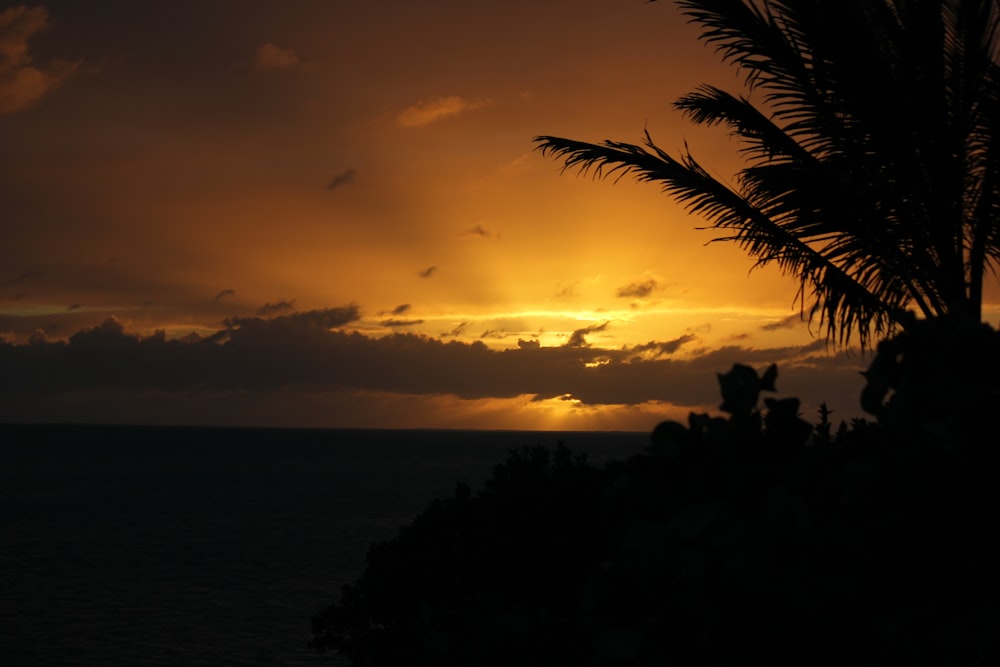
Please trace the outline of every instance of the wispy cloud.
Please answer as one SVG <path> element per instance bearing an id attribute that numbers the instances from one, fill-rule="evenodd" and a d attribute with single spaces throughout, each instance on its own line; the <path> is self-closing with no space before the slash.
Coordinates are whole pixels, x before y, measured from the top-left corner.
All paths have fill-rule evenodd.
<path id="1" fill-rule="evenodd" d="M 403 315 L 412 310 L 412 305 L 408 303 L 404 303 L 396 306 L 390 310 L 381 310 L 376 313 L 377 316 L 385 316 L 396 317 Z"/>
<path id="2" fill-rule="evenodd" d="M 475 100 L 457 96 L 446 96 L 433 98 L 414 105 L 398 113 L 395 120 L 399 126 L 409 128 L 422 127 L 443 119 L 488 106 L 489 102 L 485 100 Z"/>
<path id="3" fill-rule="evenodd" d="M 616 295 L 621 298 L 646 298 L 654 291 L 661 287 L 657 280 L 650 278 L 645 280 L 631 283 L 616 290 Z"/>
<path id="4" fill-rule="evenodd" d="M 568 285 L 559 285 L 559 288 L 555 294 L 555 298 L 570 298 L 576 296 L 576 291 L 580 281 L 578 281 Z"/>
<path id="5" fill-rule="evenodd" d="M 44 7 L 28 7 L 21 5 L 3 11 L 0 15 L 0 114 L 12 113 L 30 107 L 58 86 L 78 69 L 79 64 L 60 60 L 54 61 L 45 69 L 34 66 L 27 46 L 29 39 L 48 28 L 48 14 Z"/>
<path id="6" fill-rule="evenodd" d="M 419 277 L 426 279 L 432 277 L 437 270 L 438 266 L 431 266 L 418 272 Z"/>
<path id="7" fill-rule="evenodd" d="M 384 320 L 380 322 L 381 325 L 387 327 L 402 327 L 419 325 L 423 323 L 424 321 L 420 319 L 405 320 L 390 318 L 391 319 Z"/>
<path id="8" fill-rule="evenodd" d="M 273 304 L 268 302 L 258 309 L 257 314 L 262 317 L 270 317 L 284 313 L 290 312 L 294 309 L 295 299 L 290 300 L 281 300 Z"/>
<path id="9" fill-rule="evenodd" d="M 821 352 L 829 349 L 828 341 L 821 339 L 817 339 L 812 342 L 801 347 L 801 352 L 806 353 Z"/>
<path id="10" fill-rule="evenodd" d="M 34 270 L 28 270 L 5 281 L 0 284 L 0 288 L 5 288 L 21 284 L 29 280 L 40 278 L 42 277 L 42 273 Z"/>
<path id="11" fill-rule="evenodd" d="M 803 325 L 803 320 L 801 314 L 794 314 L 777 321 L 763 325 L 759 328 L 764 331 L 773 331 L 796 328 Z"/>
<path id="12" fill-rule="evenodd" d="M 461 236 L 477 236 L 483 238 L 499 238 L 499 234 L 493 231 L 481 224 L 477 224 L 472 227 L 467 229 L 462 232 Z"/>
<path id="13" fill-rule="evenodd" d="M 333 190 L 342 186 L 349 184 L 354 181 L 357 172 L 352 167 L 336 175 L 326 187 L 327 190 Z"/>
<path id="14" fill-rule="evenodd" d="M 610 323 L 606 322 L 578 329 L 573 331 L 569 339 L 565 345 L 567 347 L 588 347 L 589 345 L 584 336 L 591 334 L 605 331 Z"/>
<path id="15" fill-rule="evenodd" d="M 624 348 L 625 352 L 634 354 L 641 358 L 650 359 L 655 359 L 675 353 L 681 346 L 698 339 L 694 334 L 685 334 L 669 341 L 652 341 L 648 343 Z"/>
<path id="16" fill-rule="evenodd" d="M 231 289 L 224 289 L 219 292 L 213 297 L 213 301 L 219 301 L 224 298 L 230 296 L 235 296 L 235 290 Z"/>
<path id="17" fill-rule="evenodd" d="M 257 49 L 254 59 L 254 66 L 260 71 L 269 71 L 292 68 L 300 64 L 300 60 L 297 54 L 292 50 L 279 47 L 272 43 L 265 43 Z"/>
<path id="18" fill-rule="evenodd" d="M 500 177 L 509 177 L 516 176 L 527 173 L 531 168 L 533 156 L 531 152 L 526 152 L 516 158 L 501 165 L 495 170 L 495 174 Z"/>
<path id="19" fill-rule="evenodd" d="M 225 321 L 225 328 L 204 339 L 210 342 L 215 342 L 227 339 L 231 341 L 252 338 L 257 342 L 275 342 L 285 344 L 304 333 L 328 331 L 358 320 L 361 314 L 358 306 L 352 303 L 346 306 L 296 312 L 269 318 L 258 317 L 240 318 L 230 318 Z M 283 301 L 276 304 L 266 304 L 262 311 L 267 307 L 285 309 L 291 308 L 294 301 L 289 302 Z"/>
<path id="20" fill-rule="evenodd" d="M 472 322 L 467 321 L 463 321 L 453 328 L 451 331 L 440 334 L 441 338 L 457 337 L 463 334 L 467 330 L 471 323 Z"/>

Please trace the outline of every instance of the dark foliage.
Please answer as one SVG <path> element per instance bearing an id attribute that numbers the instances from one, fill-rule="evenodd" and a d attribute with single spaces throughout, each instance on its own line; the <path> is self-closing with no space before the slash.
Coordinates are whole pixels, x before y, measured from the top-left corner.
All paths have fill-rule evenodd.
<path id="1" fill-rule="evenodd" d="M 580 555 L 601 552 L 601 535 L 592 524 L 600 510 L 603 473 L 561 447 L 551 454 L 544 446 L 511 452 L 509 460 L 498 466 L 483 491 L 475 494 L 459 483 L 454 498 L 436 501 L 400 533 L 396 540 L 371 546 L 368 556 L 368 570 L 356 584 L 344 588 L 340 600 L 313 620 L 316 647 L 336 648 L 351 656 L 357 665 L 441 665 L 508 664 L 514 656 L 533 655 L 545 663 L 559 664 L 559 655 L 569 647 L 584 647 L 580 613 L 575 596 L 568 595 L 586 576 L 591 563 Z"/>
<path id="2" fill-rule="evenodd" d="M 367 572 L 314 620 L 314 646 L 342 651 L 358 665 L 582 665 L 601 666 L 778 664 L 783 665 L 1000 665 L 1000 551 L 996 534 L 998 457 L 992 432 L 974 432 L 964 402 L 945 418 L 927 402 L 969 401 L 977 409 L 993 406 L 974 428 L 992 421 L 1000 385 L 994 330 L 942 331 L 936 322 L 918 326 L 882 346 L 868 373 L 866 396 L 877 418 L 845 424 L 832 436 L 825 405 L 816 430 L 799 417 L 797 399 L 759 398 L 761 392 L 773 392 L 777 371 L 773 365 L 762 375 L 741 364 L 719 377 L 727 419 L 692 413 L 687 425 L 666 421 L 654 429 L 648 453 L 598 468 L 563 448 L 515 450 L 479 493 L 459 485 L 453 498 L 436 501 L 393 540 L 370 548 Z M 974 347 L 982 354 L 966 372 L 983 380 L 967 390 L 964 376 L 922 351 L 930 340 Z"/>
<path id="3" fill-rule="evenodd" d="M 994 449 L 997 438 L 997 410 L 1000 405 L 1000 333 L 987 325 L 962 318 L 934 318 L 927 320 L 915 320 L 907 325 L 904 332 L 879 344 L 877 356 L 866 373 L 867 384 L 861 397 L 861 406 L 914 445 L 951 448 L 956 442 L 975 443 L 982 448 Z"/>

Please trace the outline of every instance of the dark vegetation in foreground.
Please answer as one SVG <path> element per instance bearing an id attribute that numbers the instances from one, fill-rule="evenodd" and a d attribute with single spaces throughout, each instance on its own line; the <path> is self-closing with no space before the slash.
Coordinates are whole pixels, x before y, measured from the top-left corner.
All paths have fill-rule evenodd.
<path id="1" fill-rule="evenodd" d="M 780 664 L 785 665 L 1000 665 L 1000 540 L 996 540 L 1000 473 L 996 422 L 1000 399 L 1000 334 L 986 326 L 927 321 L 880 345 L 868 373 L 862 404 L 874 417 L 833 428 L 824 407 L 816 427 L 800 418 L 797 399 L 760 398 L 760 392 L 773 392 L 777 371 L 773 366 L 761 374 L 741 364 L 719 377 L 726 419 L 692 413 L 687 425 L 667 421 L 654 429 L 648 453 L 597 468 L 564 448 L 514 450 L 479 492 L 458 484 L 454 497 L 437 500 L 390 541 L 371 546 L 364 574 L 313 620 L 314 647 L 339 650 L 360 666 L 590 665 L 599 666 Z"/>

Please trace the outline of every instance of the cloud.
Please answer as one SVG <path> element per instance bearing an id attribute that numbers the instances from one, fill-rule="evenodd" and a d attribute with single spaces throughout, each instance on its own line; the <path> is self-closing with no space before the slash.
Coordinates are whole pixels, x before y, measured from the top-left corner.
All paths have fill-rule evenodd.
<path id="1" fill-rule="evenodd" d="M 802 326 L 804 322 L 800 314 L 794 314 L 781 319 L 775 322 L 769 323 L 761 326 L 760 329 L 764 331 L 773 331 L 796 328 Z"/>
<path id="2" fill-rule="evenodd" d="M 462 232 L 462 236 L 478 236 L 484 238 L 499 238 L 499 235 L 494 233 L 488 228 L 481 224 L 477 224 L 472 227 Z"/>
<path id="3" fill-rule="evenodd" d="M 537 350 L 541 348 L 540 341 L 536 340 L 524 340 L 519 338 L 517 342 L 518 349 L 524 349 Z"/>
<path id="4" fill-rule="evenodd" d="M 531 152 L 526 152 L 513 160 L 499 166 L 495 172 L 498 177 L 508 177 L 515 176 L 526 173 L 531 169 L 532 162 L 534 157 Z"/>
<path id="5" fill-rule="evenodd" d="M 268 317 L 294 310 L 295 299 L 290 300 L 282 300 L 275 303 L 266 302 L 263 306 L 258 309 L 257 315 L 265 317 Z"/>
<path id="6" fill-rule="evenodd" d="M 224 289 L 219 292 L 213 297 L 213 301 L 219 301 L 224 298 L 230 296 L 235 296 L 235 290 L 231 289 Z"/>
<path id="7" fill-rule="evenodd" d="M 68 345 L 76 349 L 89 350 L 116 349 L 119 341 L 130 338 L 124 333 L 124 326 L 115 318 L 108 318 L 98 326 L 78 331 L 69 338 Z"/>
<path id="8" fill-rule="evenodd" d="M 383 326 L 390 327 L 401 327 L 412 326 L 421 324 L 425 321 L 421 319 L 406 320 L 394 319 L 387 319 L 379 323 Z"/>
<path id="9" fill-rule="evenodd" d="M 650 358 L 655 359 L 675 353 L 682 346 L 687 343 L 697 340 L 697 337 L 692 334 L 685 334 L 669 341 L 658 341 L 624 348 L 626 352 L 636 355 L 639 358 Z"/>
<path id="10" fill-rule="evenodd" d="M 502 328 L 489 328 L 485 330 L 480 334 L 479 339 L 482 340 L 486 339 L 501 340 L 505 339 L 512 335 L 507 329 L 500 327 Z"/>
<path id="11" fill-rule="evenodd" d="M 289 322 L 299 325 L 314 326 L 326 330 L 340 327 L 360 319 L 360 308 L 355 304 L 341 307 L 321 309 L 294 313 L 279 318 L 283 322 Z"/>
<path id="12" fill-rule="evenodd" d="M 457 337 L 463 334 L 467 330 L 471 323 L 472 322 L 467 321 L 463 321 L 456 326 L 451 331 L 440 334 L 440 337 L 444 338 L 451 337 Z"/>
<path id="13" fill-rule="evenodd" d="M 485 100 L 473 100 L 457 96 L 448 96 L 444 97 L 438 97 L 421 102 L 398 113 L 396 118 L 397 126 L 410 128 L 422 127 L 443 119 L 488 106 L 489 102 Z"/>
<path id="14" fill-rule="evenodd" d="M 302 330 L 313 329 L 326 330 L 343 326 L 360 318 L 360 308 L 354 303 L 347 306 L 296 312 L 268 319 L 263 319 L 259 317 L 247 318 L 231 318 L 226 320 L 227 329 L 216 334 L 225 333 L 231 337 L 235 330 L 245 331 L 249 330 L 258 331 L 266 330 L 275 331 L 288 331 L 290 327 Z M 288 302 L 280 302 L 271 308 L 290 308 L 294 301 Z"/>
<path id="15" fill-rule="evenodd" d="M 481 342 L 444 341 L 410 333 L 373 337 L 343 328 L 360 317 L 354 304 L 345 307 L 294 313 L 268 319 L 254 317 L 230 320 L 216 335 L 169 340 L 161 333 L 144 338 L 128 332 L 121 322 L 109 318 L 99 326 L 81 330 L 64 341 L 47 342 L 42 336 L 27 345 L 0 344 L 0 421 L 20 421 L 26 413 L 58 421 L 66 416 L 50 408 L 74 396 L 92 396 L 104 420 L 130 419 L 117 402 L 97 400 L 115 395 L 165 392 L 194 411 L 207 398 L 225 395 L 246 396 L 264 392 L 282 392 L 291 399 L 313 392 L 383 392 L 415 396 L 450 395 L 463 400 L 500 399 L 529 396 L 544 400 L 570 395 L 582 405 L 640 406 L 660 401 L 701 411 L 714 410 L 720 401 L 716 375 L 741 362 L 761 370 L 771 363 L 779 364 L 778 394 L 803 398 L 803 411 L 813 409 L 825 400 L 842 418 L 859 415 L 857 397 L 863 384 L 860 359 L 844 355 L 825 357 L 804 354 L 800 347 L 757 349 L 729 346 L 682 359 L 636 355 L 638 349 L 669 351 L 686 344 L 682 338 L 619 350 L 575 346 L 543 347 L 535 341 L 521 341 L 516 348 L 495 351 Z M 604 325 L 583 329 L 590 332 Z"/>
<path id="16" fill-rule="evenodd" d="M 568 285 L 560 286 L 555 295 L 556 298 L 570 298 L 576 296 L 576 290 L 579 285 L 579 281 L 573 283 Z"/>
<path id="17" fill-rule="evenodd" d="M 29 280 L 34 279 L 41 278 L 43 274 L 34 270 L 28 270 L 5 281 L 0 284 L 0 288 L 5 288 L 21 284 Z"/>
<path id="18" fill-rule="evenodd" d="M 272 43 L 265 43 L 257 49 L 254 59 L 254 66 L 260 71 L 270 71 L 291 68 L 300 64 L 300 59 L 293 50 L 281 48 Z"/>
<path id="19" fill-rule="evenodd" d="M 436 266 L 431 266 L 418 272 L 419 277 L 426 279 L 432 277 L 439 267 Z"/>
<path id="20" fill-rule="evenodd" d="M 823 339 L 817 339 L 799 349 L 804 353 L 807 353 L 824 351 L 829 349 L 829 342 Z"/>
<path id="21" fill-rule="evenodd" d="M 0 331 L 11 331 L 19 341 L 25 341 L 38 331 L 46 332 L 50 336 L 64 338 L 68 335 L 92 326 L 114 315 L 116 311 L 126 312 L 132 309 L 86 307 L 82 304 L 75 308 L 76 302 L 71 302 L 66 306 L 58 307 L 52 306 L 39 310 L 30 307 L 20 312 L 0 309 Z"/>
<path id="22" fill-rule="evenodd" d="M 565 345 L 567 347 L 585 347 L 589 346 L 585 338 L 586 335 L 593 333 L 601 332 L 607 329 L 609 322 L 605 322 L 598 325 L 593 325 L 573 331 L 569 339 Z"/>
<path id="23" fill-rule="evenodd" d="M 643 298 L 647 297 L 655 290 L 660 288 L 660 284 L 654 279 L 651 278 L 640 282 L 634 282 L 622 287 L 618 288 L 616 292 L 617 296 L 623 298 Z"/>
<path id="24" fill-rule="evenodd" d="M 17 6 L 3 11 L 0 15 L 0 114 L 13 113 L 30 107 L 58 86 L 78 69 L 80 64 L 57 60 L 44 69 L 34 66 L 28 48 L 28 40 L 49 27 L 47 11 L 42 7 Z"/>
<path id="25" fill-rule="evenodd" d="M 402 315 L 410 311 L 412 308 L 411 304 L 406 303 L 398 305 L 389 311 L 382 310 L 377 312 L 376 315 L 379 316 L 387 315 L 396 316 Z"/>
<path id="26" fill-rule="evenodd" d="M 354 181 L 356 174 L 356 170 L 352 168 L 349 168 L 335 176 L 325 189 L 332 190 L 345 185 L 349 184 Z"/>

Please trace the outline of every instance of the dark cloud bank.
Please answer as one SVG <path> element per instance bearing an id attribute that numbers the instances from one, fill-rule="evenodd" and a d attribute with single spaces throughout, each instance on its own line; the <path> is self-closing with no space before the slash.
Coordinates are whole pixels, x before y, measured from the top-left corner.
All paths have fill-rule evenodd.
<path id="1" fill-rule="evenodd" d="M 673 359 L 673 354 L 696 339 L 692 336 L 612 350 L 589 347 L 581 334 L 562 347 L 542 347 L 531 341 L 508 350 L 494 350 L 479 342 L 447 341 L 404 332 L 377 338 L 342 329 L 359 318 L 359 309 L 353 305 L 271 317 L 233 318 L 213 336 L 168 340 L 162 332 L 143 338 L 129 333 L 114 319 L 78 332 L 65 341 L 51 342 L 36 338 L 24 346 L 0 342 L 0 421 L 19 421 L 45 414 L 45 420 L 61 420 L 60 415 L 45 413 L 46 402 L 58 405 L 57 396 L 144 393 L 182 395 L 194 400 L 236 393 L 360 391 L 418 395 L 451 395 L 466 399 L 531 395 L 541 399 L 570 395 L 585 404 L 635 404 L 658 400 L 684 406 L 713 406 L 719 402 L 715 374 L 738 362 L 761 368 L 772 362 L 779 363 L 781 395 L 798 395 L 806 401 L 829 401 L 844 417 L 856 410 L 861 359 L 838 356 L 811 356 L 806 348 L 755 350 L 733 346 L 707 351 L 691 360 Z"/>

